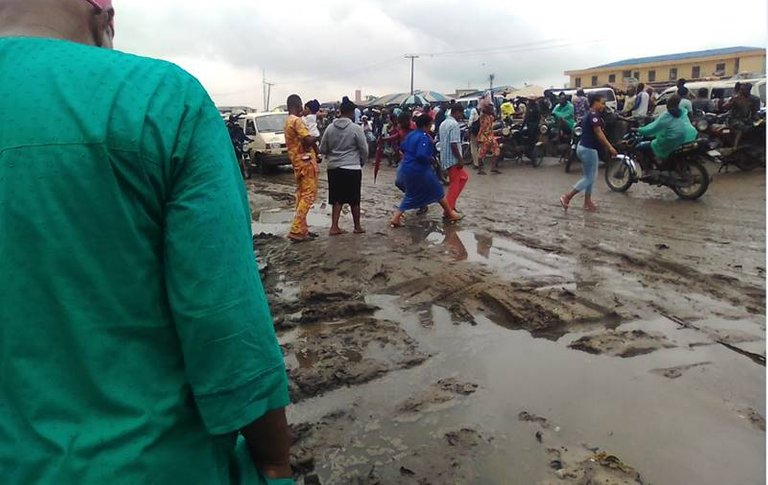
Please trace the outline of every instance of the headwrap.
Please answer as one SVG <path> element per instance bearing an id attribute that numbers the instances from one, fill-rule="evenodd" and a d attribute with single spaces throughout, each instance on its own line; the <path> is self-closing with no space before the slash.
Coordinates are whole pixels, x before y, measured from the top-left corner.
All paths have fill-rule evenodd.
<path id="1" fill-rule="evenodd" d="M 346 113 L 354 111 L 357 107 L 357 105 L 350 100 L 347 96 L 344 96 L 342 101 L 340 107 L 341 112 L 345 112 Z"/>

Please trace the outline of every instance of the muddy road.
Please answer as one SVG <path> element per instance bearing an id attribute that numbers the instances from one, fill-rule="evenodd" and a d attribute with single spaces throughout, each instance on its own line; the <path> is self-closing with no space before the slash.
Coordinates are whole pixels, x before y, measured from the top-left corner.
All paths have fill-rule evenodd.
<path id="1" fill-rule="evenodd" d="M 369 166 L 364 176 L 364 235 L 327 236 L 329 209 L 321 203 L 327 195 L 323 173 L 319 201 L 309 220 L 320 239 L 295 246 L 285 241 L 293 200 L 292 174 L 283 172 L 248 182 L 254 219 L 254 241 L 290 374 L 293 405 L 288 412 L 296 438 L 292 458 L 299 484 L 757 484 L 765 481 L 765 172 L 735 172 L 717 175 L 708 193 L 697 203 L 680 202 L 670 190 L 635 185 L 627 195 L 610 193 L 600 175 L 595 197 L 601 212 L 585 213 L 576 199 L 568 213 L 562 212 L 557 197 L 579 178 L 550 161 L 538 169 L 506 163 L 500 176 L 472 176 L 458 205 L 467 218 L 457 226 L 444 226 L 437 206 L 424 216 L 408 214 L 405 228 L 389 229 L 388 218 L 399 197 L 392 169 L 383 169 L 375 186 Z M 344 226 L 351 231 L 351 218 L 345 214 Z"/>

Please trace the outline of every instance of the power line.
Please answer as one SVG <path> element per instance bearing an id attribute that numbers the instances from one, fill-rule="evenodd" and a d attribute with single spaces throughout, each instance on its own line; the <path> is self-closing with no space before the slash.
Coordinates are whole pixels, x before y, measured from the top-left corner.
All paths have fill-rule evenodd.
<path id="1" fill-rule="evenodd" d="M 508 53 L 530 52 L 539 50 L 554 49 L 579 45 L 588 45 L 604 41 L 605 39 L 590 40 L 573 42 L 562 42 L 558 44 L 553 44 L 548 40 L 546 45 L 525 44 L 514 46 L 510 46 L 494 47 L 461 51 L 453 51 L 428 54 L 422 54 L 423 57 L 468 57 L 480 55 L 490 55 Z"/>
<path id="2" fill-rule="evenodd" d="M 426 53 L 419 54 L 420 56 L 427 57 L 434 57 L 465 54 L 472 53 L 482 53 L 495 50 L 506 50 L 519 49 L 527 47 L 538 46 L 555 42 L 561 42 L 565 39 L 551 39 L 549 40 L 502 46 L 478 48 L 463 50 Z"/>

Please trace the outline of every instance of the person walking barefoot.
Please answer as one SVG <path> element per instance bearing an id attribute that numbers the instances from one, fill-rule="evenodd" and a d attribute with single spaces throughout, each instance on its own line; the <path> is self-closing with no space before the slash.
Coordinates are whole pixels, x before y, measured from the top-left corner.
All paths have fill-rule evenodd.
<path id="1" fill-rule="evenodd" d="M 329 233 L 330 237 L 346 233 L 339 227 L 339 221 L 344 204 L 349 204 L 352 212 L 355 234 L 361 234 L 365 232 L 361 225 L 361 196 L 362 166 L 368 158 L 368 143 L 362 127 L 353 123 L 356 105 L 345 97 L 340 107 L 341 117 L 337 118 L 326 130 L 320 143 L 320 153 L 327 159 L 328 173 L 329 202 L 332 206 L 332 224 Z"/>
<path id="2" fill-rule="evenodd" d="M 601 144 L 610 153 L 611 157 L 617 157 L 617 152 L 605 136 L 602 114 L 605 108 L 605 98 L 600 94 L 590 97 L 590 110 L 583 118 L 581 124 L 584 129 L 582 137 L 577 149 L 577 155 L 582 163 L 583 177 L 577 183 L 571 191 L 564 194 L 560 197 L 561 206 L 567 211 L 571 201 L 578 193 L 584 192 L 584 209 L 594 213 L 598 207 L 592 202 L 592 194 L 598 171 L 599 157 L 598 148 Z"/>

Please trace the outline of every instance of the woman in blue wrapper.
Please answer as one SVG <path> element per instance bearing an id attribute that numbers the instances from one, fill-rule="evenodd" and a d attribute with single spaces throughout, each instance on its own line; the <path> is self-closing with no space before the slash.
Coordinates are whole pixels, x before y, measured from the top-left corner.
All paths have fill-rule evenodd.
<path id="1" fill-rule="evenodd" d="M 422 208 L 434 203 L 440 203 L 444 211 L 444 218 L 447 222 L 456 223 L 464 217 L 451 209 L 445 197 L 444 189 L 433 168 L 432 162 L 435 156 L 435 150 L 433 142 L 427 132 L 432 123 L 432 117 L 424 114 L 416 118 L 416 129 L 408 134 L 402 143 L 401 147 L 404 157 L 398 171 L 397 184 L 405 193 L 403 200 L 391 220 L 391 227 L 395 228 L 403 226 L 402 219 L 403 213 L 408 210 Z"/>

